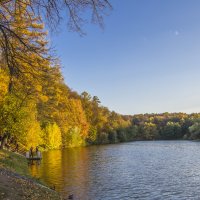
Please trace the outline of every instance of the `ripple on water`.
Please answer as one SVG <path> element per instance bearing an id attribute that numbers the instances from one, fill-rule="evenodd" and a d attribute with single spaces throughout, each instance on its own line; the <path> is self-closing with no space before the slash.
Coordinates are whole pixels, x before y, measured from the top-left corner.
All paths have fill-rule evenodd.
<path id="1" fill-rule="evenodd" d="M 31 169 L 33 175 L 41 179 L 50 185 L 55 185 L 57 190 L 61 192 L 65 196 L 73 193 L 76 199 L 87 200 L 105 200 L 114 199 L 118 200 L 145 199 L 171 199 L 199 199 L 200 195 L 200 143 L 196 142 L 182 141 L 151 141 L 147 142 L 136 142 L 113 145 L 99 146 L 51 151 L 44 153 L 42 163 L 39 167 L 35 166 Z"/>

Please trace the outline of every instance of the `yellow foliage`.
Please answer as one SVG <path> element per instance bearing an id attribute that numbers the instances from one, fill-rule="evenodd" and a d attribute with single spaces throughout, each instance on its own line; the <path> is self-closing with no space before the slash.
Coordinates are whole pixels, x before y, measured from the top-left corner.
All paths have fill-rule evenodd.
<path id="1" fill-rule="evenodd" d="M 5 71 L 4 72 L 1 68 L 0 70 L 0 102 L 1 102 L 8 91 L 9 78 Z"/>
<path id="2" fill-rule="evenodd" d="M 49 98 L 47 97 L 49 96 L 44 95 L 40 95 L 40 100 L 43 102 L 47 102 Z"/>
<path id="3" fill-rule="evenodd" d="M 44 130 L 43 131 L 43 144 L 49 149 L 59 149 L 61 146 L 62 142 L 61 133 L 60 129 L 56 123 L 52 123 L 54 124 L 48 124 Z"/>
<path id="4" fill-rule="evenodd" d="M 34 147 L 38 146 L 41 142 L 41 136 L 40 138 L 41 131 L 40 126 L 38 122 L 34 122 L 36 123 L 32 123 L 32 126 L 31 124 L 30 128 L 27 133 L 26 138 L 26 146 L 29 150 L 30 147 Z"/>

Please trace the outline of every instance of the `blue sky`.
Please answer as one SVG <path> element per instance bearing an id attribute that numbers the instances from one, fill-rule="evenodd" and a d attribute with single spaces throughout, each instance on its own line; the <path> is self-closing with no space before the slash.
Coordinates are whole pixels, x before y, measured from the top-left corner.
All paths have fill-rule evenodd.
<path id="1" fill-rule="evenodd" d="M 152 0 L 110 0 L 114 10 L 104 19 L 105 25 L 104 31 L 97 26 L 90 24 L 85 25 L 86 36 L 80 37 L 77 33 L 69 32 L 64 24 L 59 28 L 63 30 L 59 34 L 51 36 L 52 42 L 56 49 L 57 53 L 61 60 L 65 81 L 70 88 L 79 92 L 87 91 L 92 95 L 98 96 L 102 104 L 110 109 L 122 114 L 151 113 L 174 112 L 200 112 L 200 0 Z"/>

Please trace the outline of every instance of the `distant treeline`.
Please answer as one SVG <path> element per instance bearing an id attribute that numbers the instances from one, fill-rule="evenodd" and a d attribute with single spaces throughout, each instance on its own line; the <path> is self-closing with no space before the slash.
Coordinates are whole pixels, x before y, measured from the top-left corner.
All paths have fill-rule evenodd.
<path id="1" fill-rule="evenodd" d="M 170 113 L 164 113 L 162 114 L 142 114 L 131 116 L 126 116 L 126 119 L 128 119 L 130 124 L 127 128 L 120 128 L 115 131 L 109 133 L 108 136 L 110 143 L 121 142 L 140 140 L 171 140 L 186 139 L 195 140 L 200 139 L 200 114 Z"/>

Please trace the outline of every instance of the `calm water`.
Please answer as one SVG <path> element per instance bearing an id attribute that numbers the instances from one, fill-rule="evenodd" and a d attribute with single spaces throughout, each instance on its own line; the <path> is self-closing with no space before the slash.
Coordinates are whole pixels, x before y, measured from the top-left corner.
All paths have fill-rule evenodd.
<path id="1" fill-rule="evenodd" d="M 56 189 L 64 195 L 74 194 L 75 199 L 86 200 L 106 200 L 113 199 L 119 200 L 142 199 L 182 199 L 200 199 L 200 142 L 178 141 L 153 141 L 151 142 L 137 142 L 112 145 L 98 146 L 51 151 L 43 153 L 43 160 L 40 166 L 32 166 L 31 170 L 33 175 L 39 178 L 51 186 L 55 185 Z"/>

